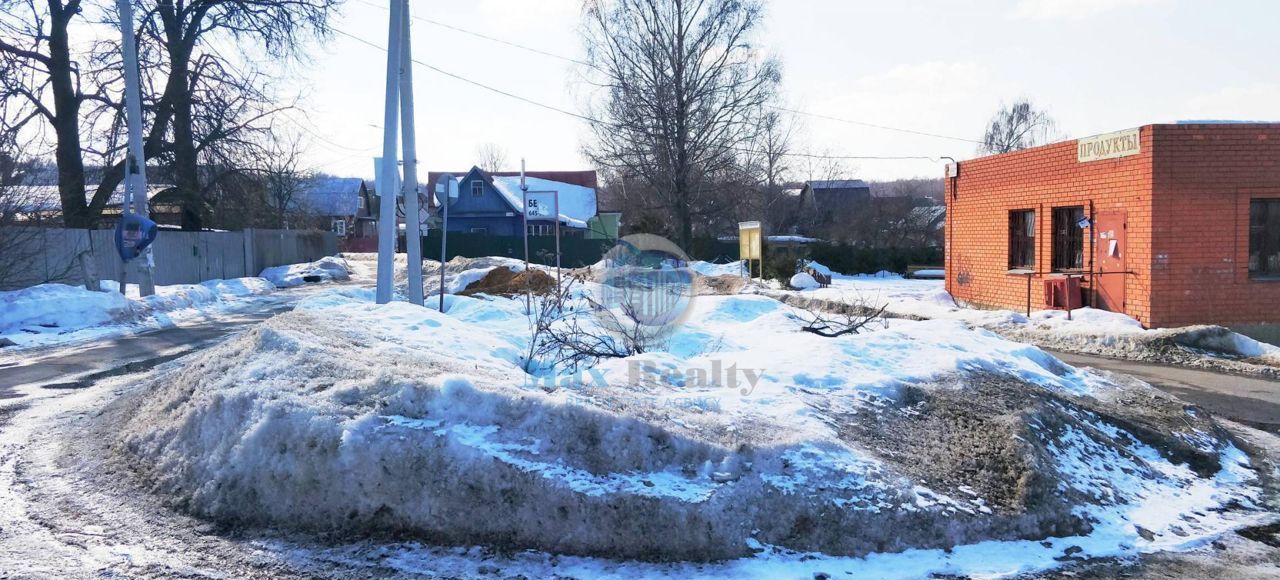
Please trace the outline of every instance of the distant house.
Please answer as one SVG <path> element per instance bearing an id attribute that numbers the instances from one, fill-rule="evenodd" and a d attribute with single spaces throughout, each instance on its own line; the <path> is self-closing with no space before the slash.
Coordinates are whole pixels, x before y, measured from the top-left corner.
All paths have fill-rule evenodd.
<path id="1" fill-rule="evenodd" d="M 17 220 L 35 225 L 48 225 L 61 224 L 62 206 L 58 185 L 21 185 L 10 187 L 6 192 L 6 206 L 14 213 Z M 149 200 L 149 213 L 156 222 L 163 225 L 177 225 L 178 208 L 162 201 L 162 193 L 173 187 L 169 185 L 149 185 L 146 192 Z M 124 186 L 118 186 L 108 199 L 103 208 L 100 226 L 105 228 L 114 227 L 122 212 Z M 86 203 L 90 202 L 99 185 L 93 184 L 86 187 Z"/>
<path id="2" fill-rule="evenodd" d="M 338 236 L 340 250 L 354 252 L 375 251 L 377 242 L 376 215 L 371 211 L 373 195 L 369 186 L 362 178 L 356 178 L 323 176 L 308 180 L 290 203 L 294 211 L 310 218 L 310 225 L 319 229 L 328 229 Z"/>
<path id="3" fill-rule="evenodd" d="M 458 198 L 450 203 L 448 210 L 448 232 L 471 233 L 513 237 L 522 236 L 525 225 L 523 217 L 523 199 L 519 174 L 515 172 L 488 172 L 475 167 L 466 172 L 452 173 L 459 181 Z M 586 237 L 590 231 L 613 229 L 616 237 L 616 217 L 610 217 L 605 224 L 597 214 L 597 179 L 595 171 L 531 171 L 525 173 L 527 190 L 531 192 L 558 191 L 560 209 L 559 216 L 562 237 Z M 553 235 L 555 222 L 536 222 L 528 224 L 529 234 L 534 236 Z M 427 178 L 432 188 L 445 173 L 432 171 Z M 440 217 L 439 205 L 432 200 L 433 214 Z"/>
<path id="4" fill-rule="evenodd" d="M 845 210 L 851 209 L 871 199 L 870 185 L 862 180 L 818 180 L 805 182 L 800 193 L 800 205 L 802 211 L 814 211 L 829 215 L 840 213 Z"/>

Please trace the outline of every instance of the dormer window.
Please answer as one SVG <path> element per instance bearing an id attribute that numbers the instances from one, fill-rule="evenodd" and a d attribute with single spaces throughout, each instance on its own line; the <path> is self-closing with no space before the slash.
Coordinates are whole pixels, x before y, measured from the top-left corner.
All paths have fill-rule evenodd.
<path id="1" fill-rule="evenodd" d="M 473 180 L 471 183 L 471 193 L 473 197 L 480 197 L 484 195 L 484 182 L 481 180 Z"/>

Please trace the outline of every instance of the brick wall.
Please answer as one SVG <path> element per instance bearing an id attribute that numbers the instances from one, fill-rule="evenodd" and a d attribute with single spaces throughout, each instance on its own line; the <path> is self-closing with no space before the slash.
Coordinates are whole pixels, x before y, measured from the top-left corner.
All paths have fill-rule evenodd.
<path id="1" fill-rule="evenodd" d="M 1233 325 L 1280 323 L 1280 281 L 1249 280 L 1247 267 L 1249 203 L 1254 198 L 1280 198 L 1280 125 L 1153 125 L 1140 128 L 1142 153 L 1120 159 L 1078 163 L 1075 140 L 961 163 L 959 178 L 947 180 L 947 288 L 958 299 L 978 305 L 1018 309 L 1026 308 L 1026 278 L 1008 273 L 1008 212 L 1033 208 L 1037 215 L 1036 268 L 1032 275 L 1031 308 L 1043 308 L 1043 278 L 1050 273 L 1052 207 L 1081 205 L 1096 212 L 1114 209 L 1127 211 L 1125 312 L 1151 327 L 1207 323 Z M 1085 267 L 1095 251 L 1089 241 L 1094 232 L 1085 230 Z"/>
<path id="2" fill-rule="evenodd" d="M 1248 249 L 1249 205 L 1252 198 L 1280 198 L 1280 125 L 1158 125 L 1154 128 L 1154 217 L 1152 279 L 1158 291 L 1152 297 L 1152 323 L 1158 326 L 1177 326 L 1198 323 L 1233 325 L 1280 323 L 1280 281 L 1249 280 L 1248 272 Z"/>
<path id="3" fill-rule="evenodd" d="M 947 288 L 957 299 L 977 305 L 1023 310 L 1027 303 L 1027 276 L 1011 274 L 1008 269 L 1009 211 L 1031 209 L 1036 211 L 1036 264 L 1031 276 L 1031 309 L 1044 309 L 1043 279 L 1051 273 L 1052 208 L 1082 205 L 1086 211 L 1126 210 L 1128 226 L 1126 268 L 1133 273 L 1126 275 L 1126 313 L 1146 323 L 1150 323 L 1150 255 L 1152 204 L 1152 129 L 1141 128 L 1141 153 L 1119 159 L 1077 163 L 1076 141 L 1063 142 L 1022 151 L 961 162 L 958 178 L 946 180 L 947 226 Z M 1089 230 L 1085 230 L 1084 266 L 1087 270 L 1094 251 Z"/>

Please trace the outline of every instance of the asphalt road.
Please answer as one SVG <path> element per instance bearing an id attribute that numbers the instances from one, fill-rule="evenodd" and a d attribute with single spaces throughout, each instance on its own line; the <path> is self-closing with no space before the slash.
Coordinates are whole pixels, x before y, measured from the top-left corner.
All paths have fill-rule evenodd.
<path id="1" fill-rule="evenodd" d="M 16 388 L 24 385 L 48 388 L 75 388 L 86 386 L 95 379 L 114 374 L 139 371 L 216 343 L 233 333 L 291 308 L 296 301 L 293 296 L 280 293 L 280 299 L 263 302 L 260 309 L 228 314 L 196 324 L 146 331 L 136 334 L 49 349 L 34 350 L 19 362 L 0 365 L 0 399 L 21 397 Z"/>
<path id="2" fill-rule="evenodd" d="M 1170 365 L 1110 359 L 1101 357 L 1051 351 L 1056 356 L 1068 364 L 1079 367 L 1091 367 L 1133 376 L 1217 415 L 1257 428 L 1280 434 L 1280 381 Z"/>

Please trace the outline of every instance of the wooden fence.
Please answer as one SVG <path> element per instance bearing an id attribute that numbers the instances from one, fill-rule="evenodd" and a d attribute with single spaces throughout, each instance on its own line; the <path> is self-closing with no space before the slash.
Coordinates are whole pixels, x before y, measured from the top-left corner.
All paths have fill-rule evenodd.
<path id="1" fill-rule="evenodd" d="M 289 230 L 249 230 L 233 232 L 193 232 L 161 230 L 153 246 L 155 263 L 154 280 L 157 285 L 192 283 L 213 279 L 256 276 L 266 267 L 312 261 L 337 252 L 337 236 L 328 232 Z M 106 279 L 115 279 L 122 265 L 114 244 L 112 230 L 90 230 L 47 228 L 12 228 L 0 228 L 0 290 L 10 290 L 47 282 L 81 285 L 90 276 Z"/>

